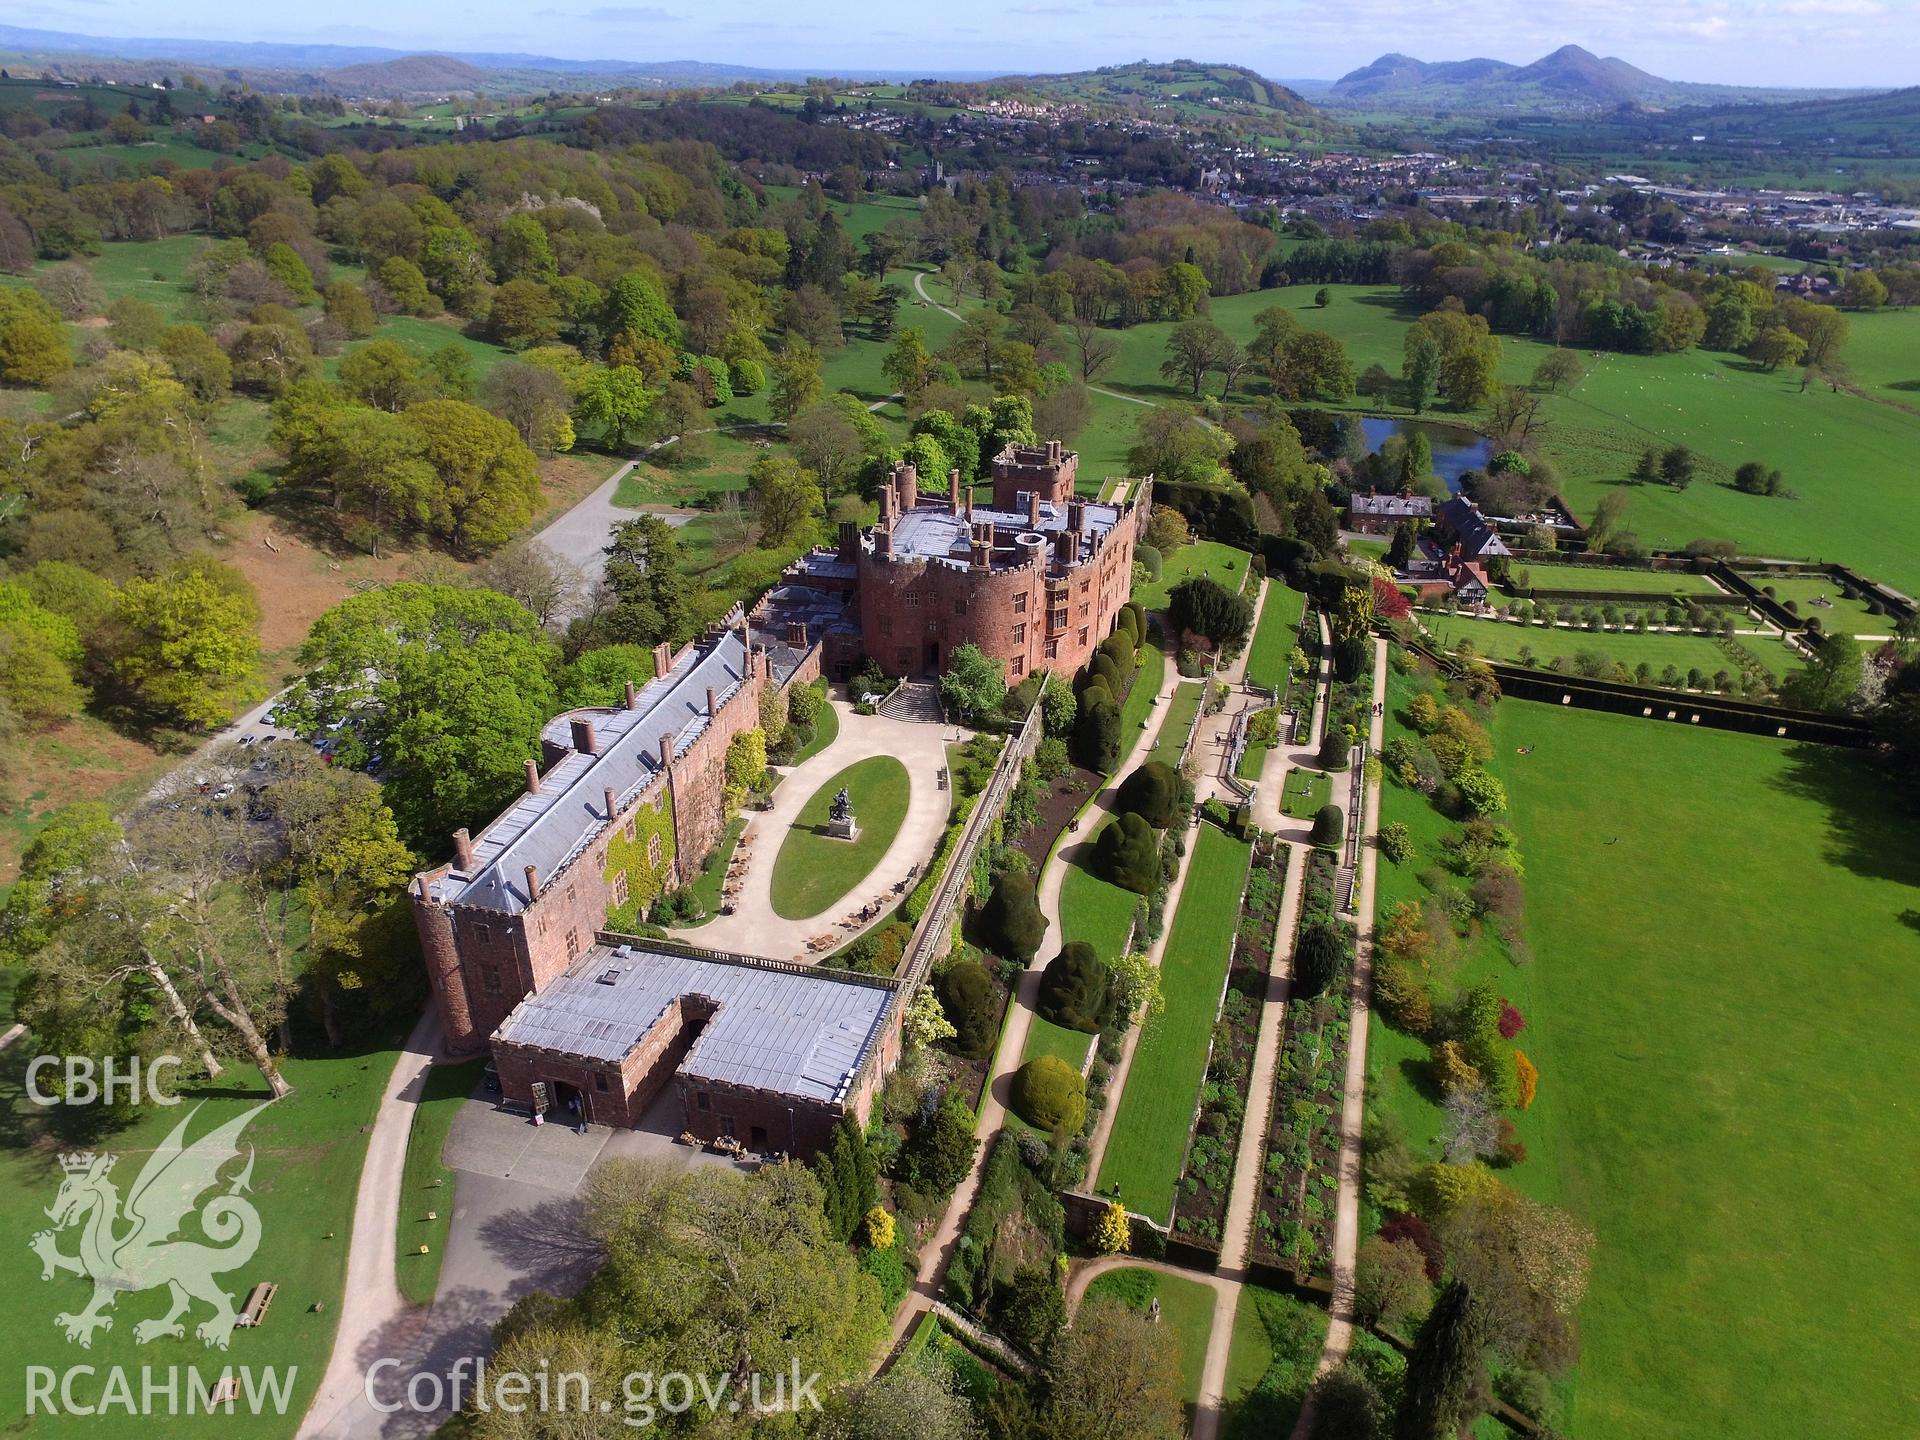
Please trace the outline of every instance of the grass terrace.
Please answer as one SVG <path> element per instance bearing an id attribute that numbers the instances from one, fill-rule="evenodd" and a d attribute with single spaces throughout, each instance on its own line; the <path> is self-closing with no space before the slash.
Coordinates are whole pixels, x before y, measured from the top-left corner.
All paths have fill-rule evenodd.
<path id="1" fill-rule="evenodd" d="M 1184 545 L 1165 557 L 1161 580 L 1135 586 L 1132 598 L 1150 611 L 1166 608 L 1171 590 L 1184 580 L 1204 573 L 1231 589 L 1239 589 L 1245 581 L 1250 557 L 1248 552 L 1217 542 L 1201 540 Z"/>
<path id="2" fill-rule="evenodd" d="M 1656 571 L 1618 567 L 1530 564 L 1515 561 L 1512 571 L 1516 582 L 1531 586 L 1535 590 L 1593 592 L 1635 592 L 1656 596 L 1726 593 L 1707 576 L 1683 571 Z"/>
<path id="3" fill-rule="evenodd" d="M 893 756 L 874 756 L 851 765 L 826 781 L 803 806 L 777 856 L 771 882 L 771 903 L 776 914 L 785 919 L 805 919 L 823 912 L 847 895 L 883 856 L 902 825 L 909 800 L 910 782 L 905 766 Z M 845 786 L 859 830 L 854 841 L 835 839 L 827 833 L 834 797 Z"/>
<path id="4" fill-rule="evenodd" d="M 1165 656 L 1163 651 L 1151 641 L 1146 641 L 1138 651 L 1135 677 L 1121 708 L 1121 744 L 1124 751 L 1143 727 L 1151 723 L 1156 698 L 1165 679 Z"/>
<path id="5" fill-rule="evenodd" d="M 1161 977 L 1165 1008 L 1142 1029 L 1096 1184 L 1101 1194 L 1118 1193 L 1130 1208 L 1163 1224 L 1168 1223 L 1207 1059 L 1209 1041 L 1229 964 L 1251 846 L 1203 823 L 1190 840 L 1195 847 L 1162 956 Z"/>
<path id="6" fill-rule="evenodd" d="M 1267 583 L 1258 625 L 1251 640 L 1245 672 L 1246 682 L 1279 692 L 1287 684 L 1288 660 L 1296 643 L 1306 596 L 1275 579 Z"/>
<path id="7" fill-rule="evenodd" d="M 1199 713 L 1206 688 L 1204 681 L 1191 681 L 1178 684 L 1166 707 L 1154 744 L 1144 759 L 1177 767 Z"/>
<path id="8" fill-rule="evenodd" d="M 1775 598 L 1784 604 L 1792 601 L 1802 619 L 1818 619 L 1821 629 L 1829 633 L 1887 636 L 1893 634 L 1897 621 L 1894 616 L 1870 614 L 1865 601 L 1844 596 L 1837 583 L 1827 576 L 1769 577 L 1754 574 L 1747 577 L 1755 586 L 1771 587 Z M 1831 601 L 1830 605 L 1815 604 L 1820 599 Z"/>
<path id="9" fill-rule="evenodd" d="M 1319 809 L 1330 803 L 1332 794 L 1332 779 L 1327 772 L 1296 767 L 1287 776 L 1282 802 L 1282 812 L 1295 819 L 1311 821 Z"/>
<path id="10" fill-rule="evenodd" d="M 1695 667 L 1708 677 L 1723 669 L 1737 677 L 1737 664 L 1717 640 L 1703 635 L 1621 631 L 1595 631 L 1470 617 L 1421 615 L 1440 648 L 1452 649 L 1467 641 L 1482 657 L 1525 664 L 1520 652 L 1524 646 L 1541 667 L 1589 651 L 1633 668 L 1645 661 L 1656 676 L 1671 664 L 1684 674 Z M 1800 665 L 1799 655 L 1788 650 L 1780 639 L 1761 636 L 1737 636 L 1732 641 L 1780 678 Z"/>

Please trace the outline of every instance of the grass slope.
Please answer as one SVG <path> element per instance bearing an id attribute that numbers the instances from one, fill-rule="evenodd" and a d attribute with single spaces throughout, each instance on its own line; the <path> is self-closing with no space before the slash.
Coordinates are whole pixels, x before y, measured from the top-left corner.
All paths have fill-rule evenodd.
<path id="1" fill-rule="evenodd" d="M 1268 583 L 1258 625 L 1251 641 L 1245 672 L 1246 682 L 1278 691 L 1285 686 L 1288 676 L 1288 660 L 1295 645 L 1305 599 L 1302 594 L 1275 580 Z"/>
<path id="2" fill-rule="evenodd" d="M 1182 894 L 1163 953 L 1160 979 L 1166 1007 L 1144 1025 L 1097 1181 L 1100 1193 L 1118 1191 L 1129 1207 L 1162 1223 L 1169 1221 L 1199 1088 L 1205 1073 L 1209 1041 L 1227 971 L 1251 847 L 1208 825 L 1199 827 Z"/>
<path id="3" fill-rule="evenodd" d="M 1206 1284 L 1143 1268 L 1119 1267 L 1100 1275 L 1088 1285 L 1082 1302 L 1106 1299 L 1119 1302 L 1144 1313 L 1156 1298 L 1160 1303 L 1159 1327 L 1172 1338 L 1182 1395 L 1189 1407 L 1197 1401 L 1214 1308 L 1214 1290 Z"/>
<path id="4" fill-rule="evenodd" d="M 456 1065 L 436 1064 L 428 1072 L 410 1129 L 404 1165 L 397 1228 L 396 1278 L 403 1297 L 416 1306 L 433 1302 L 455 1204 L 455 1173 L 442 1163 L 442 1153 L 453 1118 L 480 1081 L 487 1059 L 483 1056 Z M 429 1247 L 426 1254 L 418 1253 L 421 1245 Z"/>
<path id="5" fill-rule="evenodd" d="M 1519 650 L 1525 646 L 1542 666 L 1561 656 L 1568 659 L 1582 652 L 1595 652 L 1633 667 L 1645 660 L 1657 675 L 1670 663 L 1684 673 L 1696 667 L 1709 677 L 1723 669 L 1738 674 L 1734 661 L 1713 638 L 1693 634 L 1639 633 L 1546 627 L 1471 617 L 1423 615 L 1421 619 L 1444 649 L 1469 641 L 1479 655 L 1492 659 L 1519 661 Z M 1775 637 L 1741 636 L 1734 641 L 1779 676 L 1790 672 L 1802 663 Z"/>
<path id="6" fill-rule="evenodd" d="M 1586 1343 L 1568 1433 L 1597 1437 L 1670 1436 L 1680 1415 L 1690 1435 L 1765 1440 L 1804 1435 L 1808 1415 L 1833 1439 L 1889 1435 L 1916 1412 L 1909 1357 L 1920 1337 L 1909 1298 L 1920 1289 L 1920 1259 L 1902 1222 L 1920 1207 L 1920 1171 L 1886 1160 L 1911 1148 L 1910 1045 L 1920 1026 L 1920 838 L 1911 819 L 1892 812 L 1883 781 L 1858 754 L 1507 700 L 1497 714 L 1495 764 L 1509 788 L 1528 860 L 1537 1034 L 1526 1035 L 1549 1097 L 1551 1189 L 1599 1233 L 1591 1292 L 1581 1312 Z"/>
<path id="7" fill-rule="evenodd" d="M 327 1363 L 339 1312 L 353 1208 L 366 1136 L 397 1052 L 381 1049 L 322 1059 L 288 1060 L 283 1068 L 295 1091 L 259 1112 L 241 1136 L 254 1152 L 250 1197 L 261 1218 L 260 1245 L 253 1258 L 220 1278 L 237 1305 L 257 1281 L 272 1280 L 281 1286 L 268 1322 L 257 1330 L 237 1330 L 227 1352 L 209 1351 L 192 1331 L 209 1311 L 196 1303 L 184 1337 L 136 1344 L 135 1324 L 165 1313 L 165 1294 L 144 1291 L 119 1300 L 112 1330 L 97 1333 L 89 1351 L 68 1342 L 53 1321 L 56 1314 L 85 1308 L 92 1285 L 69 1272 L 42 1282 L 40 1260 L 28 1249 L 27 1238 L 48 1225 L 45 1213 L 62 1179 L 55 1151 L 74 1146 L 27 1143 L 41 1117 L 26 1115 L 18 1065 L 7 1065 L 7 1093 L 14 1123 L 10 1148 L 0 1153 L 0 1208 L 13 1243 L 0 1247 L 0 1311 L 16 1362 L 0 1370 L 0 1411 L 24 1416 L 26 1366 L 98 1366 L 94 1377 L 76 1380 L 76 1399 L 87 1403 L 102 1394 L 105 1367 L 124 1366 L 131 1372 L 137 1404 L 140 1367 L 193 1367 L 210 1388 L 224 1366 L 298 1368 L 285 1415 L 235 1413 L 219 1422 L 224 1436 L 284 1437 L 304 1410 Z M 114 1177 L 123 1198 L 155 1146 L 189 1113 L 188 1143 L 264 1101 L 266 1091 L 257 1073 L 242 1065 L 200 1091 L 184 1091 L 179 1108 L 145 1107 L 130 1128 L 93 1143 L 119 1157 Z M 31 1425 L 35 1436 L 130 1434 L 139 1422 L 73 1416 L 39 1417 Z M 77 1232 L 67 1231 L 59 1247 L 70 1255 L 77 1248 Z M 182 1425 L 151 1426 L 153 1434 L 186 1434 Z M 241 1160 L 224 1167 L 223 1175 L 238 1175 Z M 199 1234 L 198 1221 L 188 1221 L 187 1236 Z"/>

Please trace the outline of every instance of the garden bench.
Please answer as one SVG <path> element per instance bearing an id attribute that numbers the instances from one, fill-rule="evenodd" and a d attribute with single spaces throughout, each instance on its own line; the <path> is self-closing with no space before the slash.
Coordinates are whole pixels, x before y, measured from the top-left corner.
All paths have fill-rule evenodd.
<path id="1" fill-rule="evenodd" d="M 263 1322 L 278 1288 L 276 1282 L 261 1282 L 252 1287 L 236 1324 L 253 1329 Z"/>

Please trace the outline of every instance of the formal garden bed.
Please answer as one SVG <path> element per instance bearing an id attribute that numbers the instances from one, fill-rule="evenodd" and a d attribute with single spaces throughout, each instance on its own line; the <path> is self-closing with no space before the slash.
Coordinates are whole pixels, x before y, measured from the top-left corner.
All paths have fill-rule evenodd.
<path id="1" fill-rule="evenodd" d="M 1226 1219 L 1279 919 L 1289 848 L 1271 835 L 1256 839 L 1234 938 L 1233 959 L 1212 1036 L 1204 1085 L 1176 1201 L 1174 1228 L 1188 1237 L 1218 1246 Z"/>
<path id="2" fill-rule="evenodd" d="M 1336 865 L 1332 856 L 1315 851 L 1307 862 L 1299 930 L 1295 938 L 1292 995 L 1288 1008 L 1285 1044 L 1278 1060 L 1253 1243 L 1254 1257 L 1290 1269 L 1303 1278 L 1324 1269 L 1330 1256 L 1335 1209 L 1342 1092 L 1350 1030 L 1349 986 L 1353 960 L 1353 931 L 1336 915 Z M 1334 941 L 1315 969 L 1313 931 Z"/>

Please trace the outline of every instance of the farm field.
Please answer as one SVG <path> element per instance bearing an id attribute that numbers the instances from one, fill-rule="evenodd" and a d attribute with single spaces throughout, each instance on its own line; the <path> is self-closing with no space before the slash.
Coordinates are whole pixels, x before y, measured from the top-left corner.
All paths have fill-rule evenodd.
<path id="1" fill-rule="evenodd" d="M 1541 666 L 1585 652 L 1598 653 L 1633 668 L 1645 661 L 1657 676 L 1670 663 L 1684 673 L 1696 667 L 1709 677 L 1721 670 L 1736 671 L 1735 663 L 1713 638 L 1693 634 L 1643 633 L 1573 629 L 1479 618 L 1422 614 L 1420 618 L 1444 649 L 1469 641 L 1482 657 L 1523 663 L 1519 651 L 1525 646 Z M 1800 667 L 1801 661 L 1776 638 L 1752 635 L 1736 637 L 1733 642 L 1750 653 L 1778 677 Z"/>
<path id="2" fill-rule="evenodd" d="M 96 1367 L 92 1378 L 76 1378 L 76 1400 L 98 1399 L 107 1383 L 104 1366 L 125 1366 L 138 1386 L 139 1367 L 193 1367 L 210 1389 L 222 1366 L 276 1367 L 291 1389 L 283 1416 L 267 1401 L 256 1416 L 243 1404 L 222 1421 L 223 1433 L 238 1437 L 284 1437 L 313 1394 L 326 1364 L 338 1318 L 354 1199 L 369 1126 L 396 1056 L 395 1049 L 371 1048 L 322 1059 L 291 1059 L 283 1067 L 294 1093 L 261 1109 L 240 1137 L 255 1152 L 250 1194 L 260 1220 L 260 1247 L 244 1266 L 220 1277 L 237 1304 L 256 1282 L 270 1278 L 281 1287 L 267 1326 L 236 1332 L 228 1351 L 210 1351 L 192 1332 L 210 1311 L 196 1303 L 184 1337 L 136 1344 L 135 1324 L 167 1309 L 164 1292 L 146 1291 L 120 1299 L 115 1324 L 83 1352 L 54 1324 L 54 1315 L 85 1308 L 91 1282 L 67 1273 L 46 1282 L 26 1238 L 48 1225 L 44 1212 L 62 1181 L 54 1143 L 36 1147 L 21 1140 L 0 1154 L 0 1187 L 7 1231 L 18 1241 L 0 1248 L 0 1292 L 10 1297 L 1 1311 L 16 1360 L 0 1377 L 0 1408 L 24 1416 L 27 1365 Z M 188 1143 L 263 1103 L 268 1094 L 256 1071 L 237 1065 L 213 1085 L 184 1091 L 178 1108 L 143 1107 L 129 1128 L 90 1142 L 119 1156 L 114 1178 L 123 1192 L 174 1126 L 190 1116 Z M 35 1419 L 34 1434 L 87 1436 L 101 1434 L 100 1418 L 68 1415 Z M 7 1066 L 9 1119 L 38 1131 L 41 1116 L 23 1117 L 19 1067 Z M 74 1254 L 79 1234 L 62 1233 L 60 1249 Z M 183 1433 L 176 1427 L 159 1426 L 152 1433 Z"/>
<path id="3" fill-rule="evenodd" d="M 1920 843 L 1870 763 L 1854 753 L 1508 700 L 1497 711 L 1495 767 L 1508 786 L 1529 872 L 1533 1045 L 1552 1138 L 1516 1175 L 1550 1175 L 1552 1192 L 1599 1233 L 1592 1286 L 1581 1316 L 1586 1343 L 1566 1430 L 1593 1437 L 1667 1436 L 1681 1413 L 1691 1434 L 1760 1440 L 1801 1435 L 1810 1414 L 1834 1440 L 1887 1435 L 1912 1414 L 1916 1396 L 1903 1362 L 1920 1336 L 1908 1299 L 1920 1285 L 1920 1262 L 1900 1223 L 1920 1202 L 1913 1168 L 1883 1164 L 1911 1139 L 1904 1058 L 1920 1020 L 1920 934 L 1910 920 L 1920 899 Z M 1833 1016 L 1848 1016 L 1844 1062 L 1829 1039 Z M 1793 895 L 1792 904 L 1755 904 L 1765 895 Z"/>
<path id="4" fill-rule="evenodd" d="M 1177 912 L 1171 919 L 1161 967 L 1165 1008 L 1142 1029 L 1095 1188 L 1102 1194 L 1118 1193 L 1129 1207 L 1163 1224 L 1168 1222 L 1208 1054 L 1208 1044 L 1228 966 L 1251 849 L 1248 844 L 1204 823 L 1198 828 Z"/>

